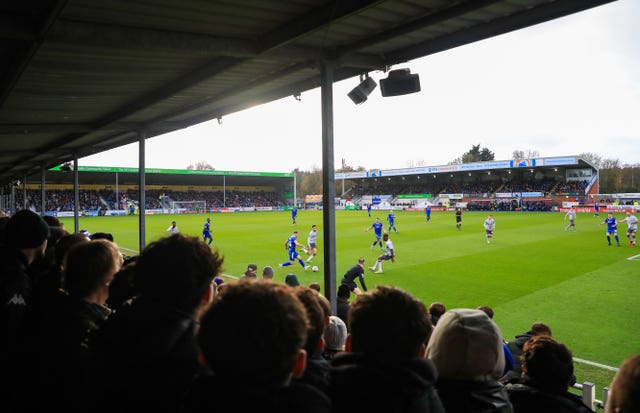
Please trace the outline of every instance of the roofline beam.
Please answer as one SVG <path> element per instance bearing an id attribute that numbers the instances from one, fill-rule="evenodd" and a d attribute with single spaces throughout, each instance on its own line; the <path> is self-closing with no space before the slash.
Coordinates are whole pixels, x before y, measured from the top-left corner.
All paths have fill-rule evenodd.
<path id="1" fill-rule="evenodd" d="M 457 17 L 461 14 L 470 13 L 489 6 L 502 0 L 470 0 L 453 6 L 415 20 L 405 25 L 380 33 L 376 35 L 348 45 L 342 48 L 336 50 L 334 58 L 352 53 L 364 49 L 400 36 L 406 35 L 444 21 L 453 17 Z"/>
<path id="2" fill-rule="evenodd" d="M 612 2 L 617 0 L 585 0 L 578 2 L 567 0 L 561 0 L 551 3 L 544 3 L 528 10 L 494 20 L 490 23 L 480 24 L 458 32 L 454 35 L 435 39 L 387 55 L 389 61 L 400 62 L 422 57 L 506 33 L 548 21 L 554 16 L 558 18 Z"/>

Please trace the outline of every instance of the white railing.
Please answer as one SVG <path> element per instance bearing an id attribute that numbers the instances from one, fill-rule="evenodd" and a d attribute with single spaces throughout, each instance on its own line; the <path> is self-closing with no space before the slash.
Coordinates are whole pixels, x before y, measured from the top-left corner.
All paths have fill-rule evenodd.
<path id="1" fill-rule="evenodd" d="M 602 399 L 600 400 L 596 399 L 596 387 L 594 383 L 589 382 L 585 382 L 581 384 L 577 383 L 573 385 L 573 388 L 581 390 L 582 394 L 582 399 L 585 404 L 593 410 L 600 409 L 604 409 L 608 396 L 609 391 L 609 387 L 604 387 L 602 393 Z"/>

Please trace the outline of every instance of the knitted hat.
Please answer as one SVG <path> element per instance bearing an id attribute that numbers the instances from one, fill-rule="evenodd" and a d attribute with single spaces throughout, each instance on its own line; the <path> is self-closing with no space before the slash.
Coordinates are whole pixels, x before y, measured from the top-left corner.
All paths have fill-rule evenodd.
<path id="1" fill-rule="evenodd" d="M 49 236 L 49 226 L 41 216 L 34 212 L 25 209 L 17 212 L 10 219 L 7 224 L 6 231 L 6 240 L 7 244 L 19 249 L 28 248 L 35 248 L 40 246 Z"/>
<path id="2" fill-rule="evenodd" d="M 324 333 L 325 349 L 327 350 L 340 351 L 344 351 L 344 346 L 346 341 L 347 335 L 347 330 L 346 325 L 343 320 L 336 316 L 330 316 L 330 321 L 326 328 Z"/>
<path id="3" fill-rule="evenodd" d="M 447 312 L 441 316 L 429 340 L 427 348 L 427 357 L 433 361 L 441 378 L 452 380 L 466 380 L 485 381 L 496 380 L 502 376 L 505 363 L 501 332 L 497 326 L 483 311 L 467 309 L 455 309 Z"/>
<path id="4" fill-rule="evenodd" d="M 294 274 L 288 274 L 285 278 L 285 283 L 290 286 L 293 287 L 299 286 L 300 284 L 298 279 L 296 275 Z"/>

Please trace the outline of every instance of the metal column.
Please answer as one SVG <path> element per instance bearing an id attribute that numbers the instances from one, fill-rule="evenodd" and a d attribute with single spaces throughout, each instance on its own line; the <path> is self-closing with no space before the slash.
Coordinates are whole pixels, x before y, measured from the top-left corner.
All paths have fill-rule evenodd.
<path id="1" fill-rule="evenodd" d="M 46 178 L 46 168 L 43 166 L 41 169 L 41 216 L 42 214 L 43 216 L 46 211 L 46 194 L 45 190 Z"/>
<path id="2" fill-rule="evenodd" d="M 323 219 L 324 273 L 325 295 L 331 304 L 331 313 L 335 315 L 337 310 L 336 265 L 335 208 L 334 200 L 335 196 L 335 187 L 333 118 L 333 67 L 325 61 L 321 63 L 321 102 L 322 124 L 322 158 L 323 206 Z"/>
<path id="3" fill-rule="evenodd" d="M 78 162 L 78 158 L 76 154 L 74 154 L 73 161 L 73 173 L 74 185 L 73 183 L 74 191 L 74 232 L 78 234 L 80 230 L 79 219 L 79 189 Z"/>
<path id="4" fill-rule="evenodd" d="M 145 182 L 145 147 L 146 131 L 140 131 L 139 134 L 139 204 L 139 250 L 141 253 L 146 245 L 146 210 L 145 203 L 146 205 Z"/>
<path id="5" fill-rule="evenodd" d="M 23 209 L 27 209 L 27 177 L 25 174 L 23 177 Z"/>

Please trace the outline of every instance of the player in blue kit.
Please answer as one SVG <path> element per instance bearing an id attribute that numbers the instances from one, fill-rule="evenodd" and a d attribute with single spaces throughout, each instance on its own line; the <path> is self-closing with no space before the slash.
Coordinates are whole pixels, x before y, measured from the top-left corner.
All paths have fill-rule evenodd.
<path id="1" fill-rule="evenodd" d="M 304 245 L 297 241 L 298 231 L 294 231 L 285 243 L 285 247 L 288 251 L 289 257 L 289 261 L 278 265 L 281 267 L 285 267 L 291 265 L 297 260 L 304 270 L 307 270 L 311 266 L 307 266 L 299 254 L 296 250 L 296 247 L 304 247 Z"/>
<path id="2" fill-rule="evenodd" d="M 371 204 L 367 204 L 367 210 L 369 219 L 371 216 L 371 211 L 372 207 Z"/>
<path id="3" fill-rule="evenodd" d="M 296 220 L 298 211 L 296 206 L 294 205 L 291 211 L 292 224 L 297 224 Z"/>
<path id="4" fill-rule="evenodd" d="M 380 220 L 379 218 L 375 218 L 375 222 L 368 228 L 364 230 L 366 231 L 370 231 L 369 230 L 373 229 L 376 238 L 374 242 L 372 244 L 370 248 L 371 250 L 376 246 L 374 245 L 379 244 L 381 250 L 385 250 L 381 239 L 382 238 L 383 224 Z"/>
<path id="5" fill-rule="evenodd" d="M 393 210 L 390 210 L 388 216 L 387 215 L 387 220 L 389 223 L 389 227 L 388 232 L 390 233 L 392 229 L 397 233 L 398 231 L 395 226 L 395 215 L 393 212 Z"/>
<path id="6" fill-rule="evenodd" d="M 207 218 L 203 228 L 202 234 L 204 243 L 205 241 L 209 245 L 211 245 L 212 241 L 213 241 L 211 233 L 211 222 L 210 218 Z"/>
<path id="7" fill-rule="evenodd" d="M 620 246 L 619 238 L 617 232 L 617 221 L 612 212 L 609 212 L 607 218 L 599 225 L 607 225 L 606 238 L 607 236 L 608 245 L 612 245 L 611 242 L 611 235 L 615 235 L 614 236 L 617 246 Z"/>
<path id="8" fill-rule="evenodd" d="M 430 220 L 431 212 L 431 208 L 428 204 L 425 208 L 426 220 L 428 223 Z"/>

